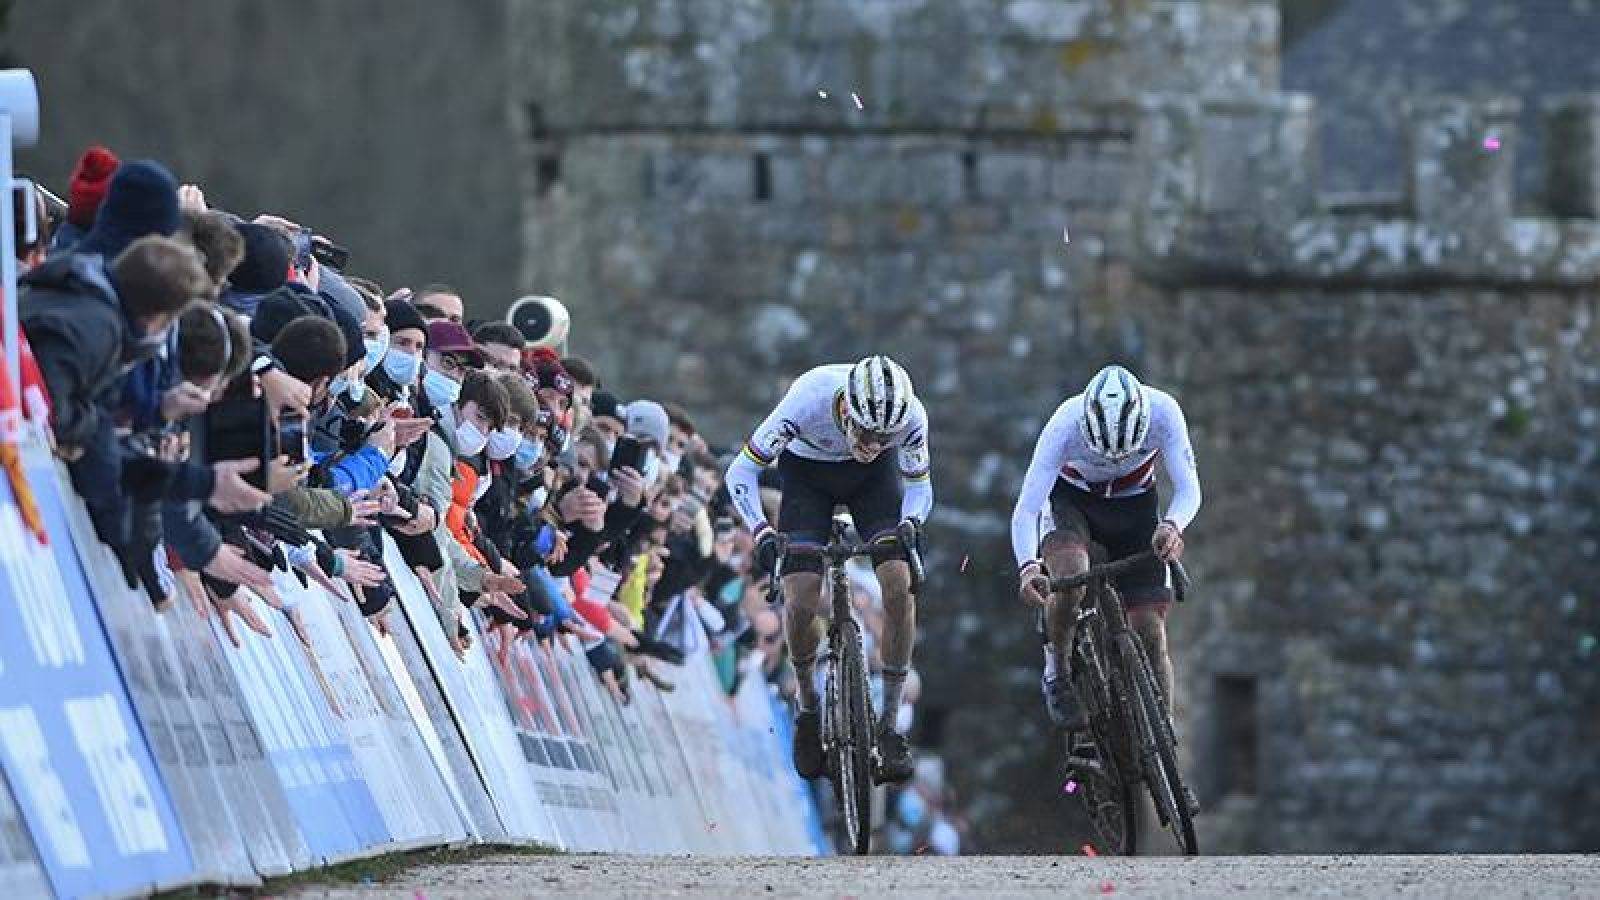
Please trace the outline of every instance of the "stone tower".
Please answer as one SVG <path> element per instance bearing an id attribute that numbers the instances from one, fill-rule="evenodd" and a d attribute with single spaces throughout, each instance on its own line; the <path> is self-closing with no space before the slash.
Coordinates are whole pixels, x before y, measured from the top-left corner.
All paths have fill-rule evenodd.
<path id="1" fill-rule="evenodd" d="M 1259 0 L 519 0 L 512 5 L 513 99 L 523 129 L 524 283 L 567 299 L 580 351 L 595 356 L 623 394 L 684 400 L 719 443 L 733 444 L 802 368 L 882 350 L 905 362 L 931 409 L 936 466 L 935 587 L 923 601 L 924 743 L 943 752 L 989 848 L 1058 850 L 1077 823 L 1047 789 L 1054 772 L 1036 691 L 1037 644 L 1015 599 L 1005 522 L 1040 424 L 1100 363 L 1121 359 L 1178 396 L 1188 412 L 1208 499 L 1190 541 L 1202 598 L 1173 616 L 1185 748 L 1203 800 L 1202 841 L 1211 849 L 1574 849 L 1600 840 L 1597 790 L 1577 777 L 1595 740 L 1596 677 L 1575 648 L 1600 619 L 1582 589 L 1595 573 L 1592 463 L 1597 373 L 1580 352 L 1595 337 L 1594 102 L 1574 99 L 1554 114 L 1556 199 L 1539 215 L 1514 218 L 1509 173 L 1518 138 L 1505 101 L 1428 100 L 1413 111 L 1405 197 L 1330 205 L 1318 196 L 1313 102 L 1278 92 L 1278 4 Z"/>

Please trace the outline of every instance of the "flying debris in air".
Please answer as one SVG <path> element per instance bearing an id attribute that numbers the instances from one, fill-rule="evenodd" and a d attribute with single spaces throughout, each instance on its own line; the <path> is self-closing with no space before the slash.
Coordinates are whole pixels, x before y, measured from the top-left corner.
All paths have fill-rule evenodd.
<path id="1" fill-rule="evenodd" d="M 857 109 L 860 110 L 864 109 L 863 104 L 858 94 L 852 91 L 851 96 Z"/>

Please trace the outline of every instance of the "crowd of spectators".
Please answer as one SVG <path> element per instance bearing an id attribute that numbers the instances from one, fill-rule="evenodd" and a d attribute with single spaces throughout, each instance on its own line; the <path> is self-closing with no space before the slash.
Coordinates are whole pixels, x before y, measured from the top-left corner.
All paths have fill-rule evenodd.
<path id="1" fill-rule="evenodd" d="M 237 645 L 239 625 L 272 633 L 259 602 L 278 608 L 300 640 L 307 640 L 295 608 L 278 597 L 271 572 L 280 569 L 356 605 L 375 629 L 387 630 L 396 598 L 396 553 L 385 559 L 386 537 L 425 591 L 458 655 L 480 636 L 502 666 L 518 640 L 548 646 L 558 633 L 573 635 L 606 688 L 625 704 L 642 683 L 674 691 L 674 667 L 707 655 L 730 693 L 744 673 L 759 672 L 787 698 L 795 693 L 780 618 L 767 604 L 767 574 L 754 571 L 751 535 L 735 521 L 721 480 L 729 457 L 710 448 L 685 408 L 642 397 L 623 399 L 606 390 L 596 365 L 500 320 L 473 321 L 462 293 L 445 285 L 383 285 L 363 275 L 334 237 L 272 213 L 247 217 L 210 206 L 200 187 L 181 184 L 157 161 L 122 161 L 96 146 L 77 161 L 65 202 L 41 186 L 15 197 L 24 412 L 66 464 L 100 539 L 114 551 L 130 587 L 142 586 L 158 609 L 169 605 L 180 581 L 214 610 Z M 880 622 L 873 578 L 856 572 L 857 600 L 874 650 Z M 763 482 L 763 501 L 776 514 L 777 485 Z"/>

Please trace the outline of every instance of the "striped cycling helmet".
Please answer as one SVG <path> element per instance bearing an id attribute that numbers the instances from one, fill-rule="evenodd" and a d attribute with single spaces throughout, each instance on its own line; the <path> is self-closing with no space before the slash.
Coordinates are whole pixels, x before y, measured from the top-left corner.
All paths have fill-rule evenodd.
<path id="1" fill-rule="evenodd" d="M 1146 392 L 1134 375 L 1122 366 L 1112 365 L 1104 368 L 1091 379 L 1083 394 L 1083 413 L 1080 423 L 1084 439 L 1090 448 L 1109 460 L 1117 461 L 1127 458 L 1140 449 L 1149 431 L 1150 413 Z"/>
<path id="2" fill-rule="evenodd" d="M 914 398 L 910 378 L 900 366 L 886 356 L 875 355 L 864 358 L 854 365 L 849 373 L 845 390 L 845 408 L 850 421 L 863 430 L 886 435 L 900 430 L 907 422 Z"/>

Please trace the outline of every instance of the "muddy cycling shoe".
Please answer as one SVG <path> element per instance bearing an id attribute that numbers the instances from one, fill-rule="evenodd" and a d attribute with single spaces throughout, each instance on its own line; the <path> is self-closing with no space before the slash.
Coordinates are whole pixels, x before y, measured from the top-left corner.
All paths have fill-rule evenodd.
<path id="1" fill-rule="evenodd" d="M 873 778 L 877 784 L 904 782 L 912 776 L 914 769 L 914 760 L 906 738 L 891 728 L 882 728 L 877 733 Z"/>
<path id="2" fill-rule="evenodd" d="M 1041 680 L 1041 686 L 1049 716 L 1054 724 L 1070 731 L 1078 731 L 1087 728 L 1087 723 L 1071 685 L 1069 678 L 1064 675 L 1051 676 L 1046 674 Z"/>
<path id="3" fill-rule="evenodd" d="M 802 778 L 813 779 L 824 775 L 825 763 L 820 738 L 820 714 L 814 710 L 803 710 L 796 716 L 793 740 L 792 759 L 796 771 Z"/>

